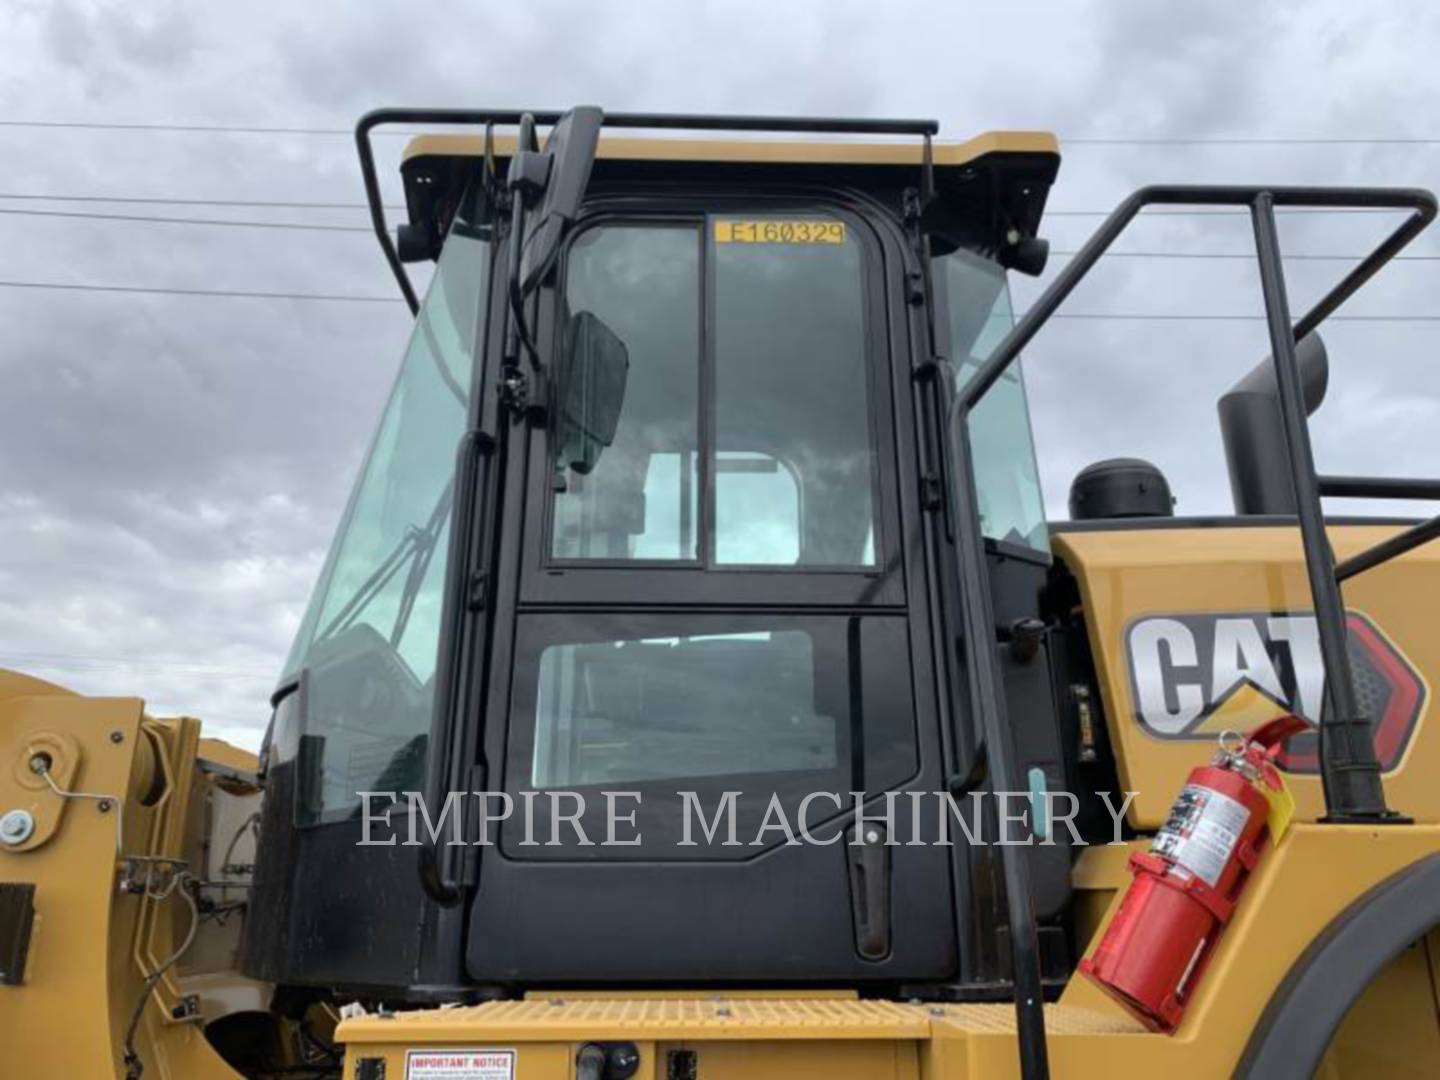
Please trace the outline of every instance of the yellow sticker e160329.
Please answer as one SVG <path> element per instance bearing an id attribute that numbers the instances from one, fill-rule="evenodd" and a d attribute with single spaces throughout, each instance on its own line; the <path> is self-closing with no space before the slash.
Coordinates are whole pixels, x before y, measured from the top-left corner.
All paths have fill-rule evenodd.
<path id="1" fill-rule="evenodd" d="M 821 244 L 840 245 L 846 242 L 846 225 L 843 221 L 824 219 L 728 219 L 714 221 L 714 239 L 716 243 L 765 244 Z"/>

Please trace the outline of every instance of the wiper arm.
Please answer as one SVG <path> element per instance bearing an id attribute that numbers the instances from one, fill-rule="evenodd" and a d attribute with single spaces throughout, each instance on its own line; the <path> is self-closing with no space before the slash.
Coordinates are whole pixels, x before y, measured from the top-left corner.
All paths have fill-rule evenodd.
<path id="1" fill-rule="evenodd" d="M 357 617 L 383 590 L 409 559 L 414 559 L 400 598 L 395 626 L 390 636 L 392 646 L 398 641 L 408 620 L 435 546 L 453 500 L 453 484 L 446 484 L 424 527 L 410 526 L 395 546 L 314 639 L 316 644 L 328 640 L 354 624 Z"/>

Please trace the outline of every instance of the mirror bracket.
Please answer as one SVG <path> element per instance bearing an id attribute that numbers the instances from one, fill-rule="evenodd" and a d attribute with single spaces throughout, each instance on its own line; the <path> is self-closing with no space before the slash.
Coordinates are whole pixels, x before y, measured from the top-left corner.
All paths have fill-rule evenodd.
<path id="1" fill-rule="evenodd" d="M 518 193 L 525 202 L 531 203 L 546 190 L 550 177 L 553 156 L 547 153 L 522 150 L 513 154 L 507 174 L 506 188 L 513 193 Z"/>

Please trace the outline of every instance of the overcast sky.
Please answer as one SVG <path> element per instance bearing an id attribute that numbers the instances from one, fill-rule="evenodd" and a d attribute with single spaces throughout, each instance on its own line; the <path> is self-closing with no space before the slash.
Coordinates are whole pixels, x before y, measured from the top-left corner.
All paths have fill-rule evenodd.
<path id="1" fill-rule="evenodd" d="M 1146 181 L 1440 184 L 1440 145 L 1067 145 L 1067 138 L 1440 138 L 1440 6 L 1427 2 L 956 2 L 622 2 L 213 4 L 9 0 L 0 6 L 0 120 L 218 124 L 342 129 L 381 104 L 559 108 L 581 102 L 628 110 L 936 116 L 949 139 L 1002 127 L 1055 130 L 1065 155 L 1051 210 L 1098 211 Z M 0 288 L 0 662 L 87 692 L 143 695 L 154 711 L 199 714 L 219 733 L 253 747 L 267 720 L 266 702 L 408 335 L 403 304 L 272 301 Z M 364 226 L 362 211 L 30 201 L 23 194 L 356 203 L 363 197 L 349 137 L 101 131 L 0 125 L 0 280 L 393 296 L 394 285 L 366 231 L 311 231 L 88 220 L 8 213 L 44 210 Z M 1229 504 L 1213 399 L 1267 351 L 1259 322 L 1073 320 L 1056 324 L 1027 353 L 1027 373 L 1050 512 L 1062 517 L 1069 478 L 1088 461 L 1121 454 L 1150 457 L 1168 472 L 1184 513 L 1225 512 Z M 1332 395 L 1313 423 L 1320 466 L 1331 471 L 1440 475 L 1440 323 L 1354 323 L 1331 329 Z M 1251 265 L 1243 261 L 1116 258 L 1101 266 L 1066 310 L 1090 313 L 1253 314 L 1260 309 Z M 1118 245 L 1133 252 L 1249 252 L 1244 218 L 1162 218 L 1143 223 Z M 1400 263 L 1344 313 L 1440 316 L 1440 261 Z M 1295 215 L 1282 220 L 1282 238 L 1293 252 L 1358 255 L 1386 229 L 1377 215 Z M 1290 263 L 1295 308 L 1343 272 L 1343 262 Z M 1098 217 L 1053 215 L 1044 230 L 1059 251 L 1075 248 Z M 384 141 L 381 173 L 391 182 L 400 142 Z M 1423 237 L 1413 251 L 1440 257 L 1440 238 Z M 1015 286 L 1021 308 L 1037 291 L 1028 280 Z"/>

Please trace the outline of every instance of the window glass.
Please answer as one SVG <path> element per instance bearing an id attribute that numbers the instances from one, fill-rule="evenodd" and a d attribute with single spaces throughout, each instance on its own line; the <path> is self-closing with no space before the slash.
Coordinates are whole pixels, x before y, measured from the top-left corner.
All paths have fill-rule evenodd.
<path id="1" fill-rule="evenodd" d="M 803 629 L 547 646 L 540 655 L 532 784 L 538 788 L 832 768 L 838 755 L 836 718 L 816 712 L 814 641 Z"/>
<path id="2" fill-rule="evenodd" d="M 588 851 L 586 857 L 696 858 L 696 853 L 675 845 L 685 817 L 682 792 L 695 792 L 709 815 L 725 791 L 738 791 L 737 822 L 752 837 L 772 796 L 778 797 L 794 822 L 801 799 L 813 791 L 836 793 L 847 808 L 851 791 L 877 792 L 898 786 L 915 774 L 917 755 L 905 617 L 574 613 L 522 615 L 517 645 L 506 784 L 513 797 L 526 790 L 580 793 L 585 803 L 584 827 L 591 838 L 605 835 L 605 791 L 639 791 L 642 847 Z M 523 858 L 574 858 L 574 847 L 537 848 L 519 843 L 522 825 L 502 827 L 501 844 Z M 834 799 L 811 801 L 807 821 L 838 814 Z M 548 838 L 547 799 L 534 800 L 534 829 Z M 710 851 L 698 857 L 747 857 L 728 848 Z"/>
<path id="3" fill-rule="evenodd" d="M 799 485 L 795 475 L 789 467 L 769 455 L 731 451 L 717 453 L 715 483 L 717 519 L 727 524 L 716 535 L 716 560 L 720 563 L 745 564 L 794 564 L 800 561 L 801 530 Z"/>
<path id="4" fill-rule="evenodd" d="M 308 670 L 305 728 L 301 742 L 303 771 L 300 822 L 348 815 L 358 803 L 358 790 L 415 788 L 423 773 L 443 596 L 455 454 L 466 420 L 471 367 L 489 273 L 489 244 L 456 228 L 446 242 L 379 427 L 287 663 L 287 671 Z"/>
<path id="5" fill-rule="evenodd" d="M 629 362 L 622 409 L 613 440 L 586 476 L 569 467 L 557 467 L 551 553 L 558 558 L 688 560 L 698 558 L 697 489 L 694 464 L 698 454 L 700 239 L 698 225 L 600 225 L 578 235 L 570 247 L 566 274 L 566 314 L 588 311 L 601 319 L 626 346 Z"/>
<path id="6" fill-rule="evenodd" d="M 987 537 L 1048 552 L 1049 542 L 1021 364 L 1018 358 L 972 410 L 969 421 L 972 450 L 982 527 Z M 962 387 L 1014 324 L 1005 272 L 996 264 L 962 250 L 934 261 L 936 293 L 947 313 L 950 347 L 959 383 Z"/>
<path id="7" fill-rule="evenodd" d="M 857 566 L 873 563 L 874 467 L 867 388 L 867 363 L 861 245 L 845 222 L 819 215 L 713 220 L 716 502 L 716 562 Z M 776 463 L 781 472 L 767 474 L 744 470 L 746 464 Z M 788 475 L 796 491 L 792 498 L 782 475 Z"/>

